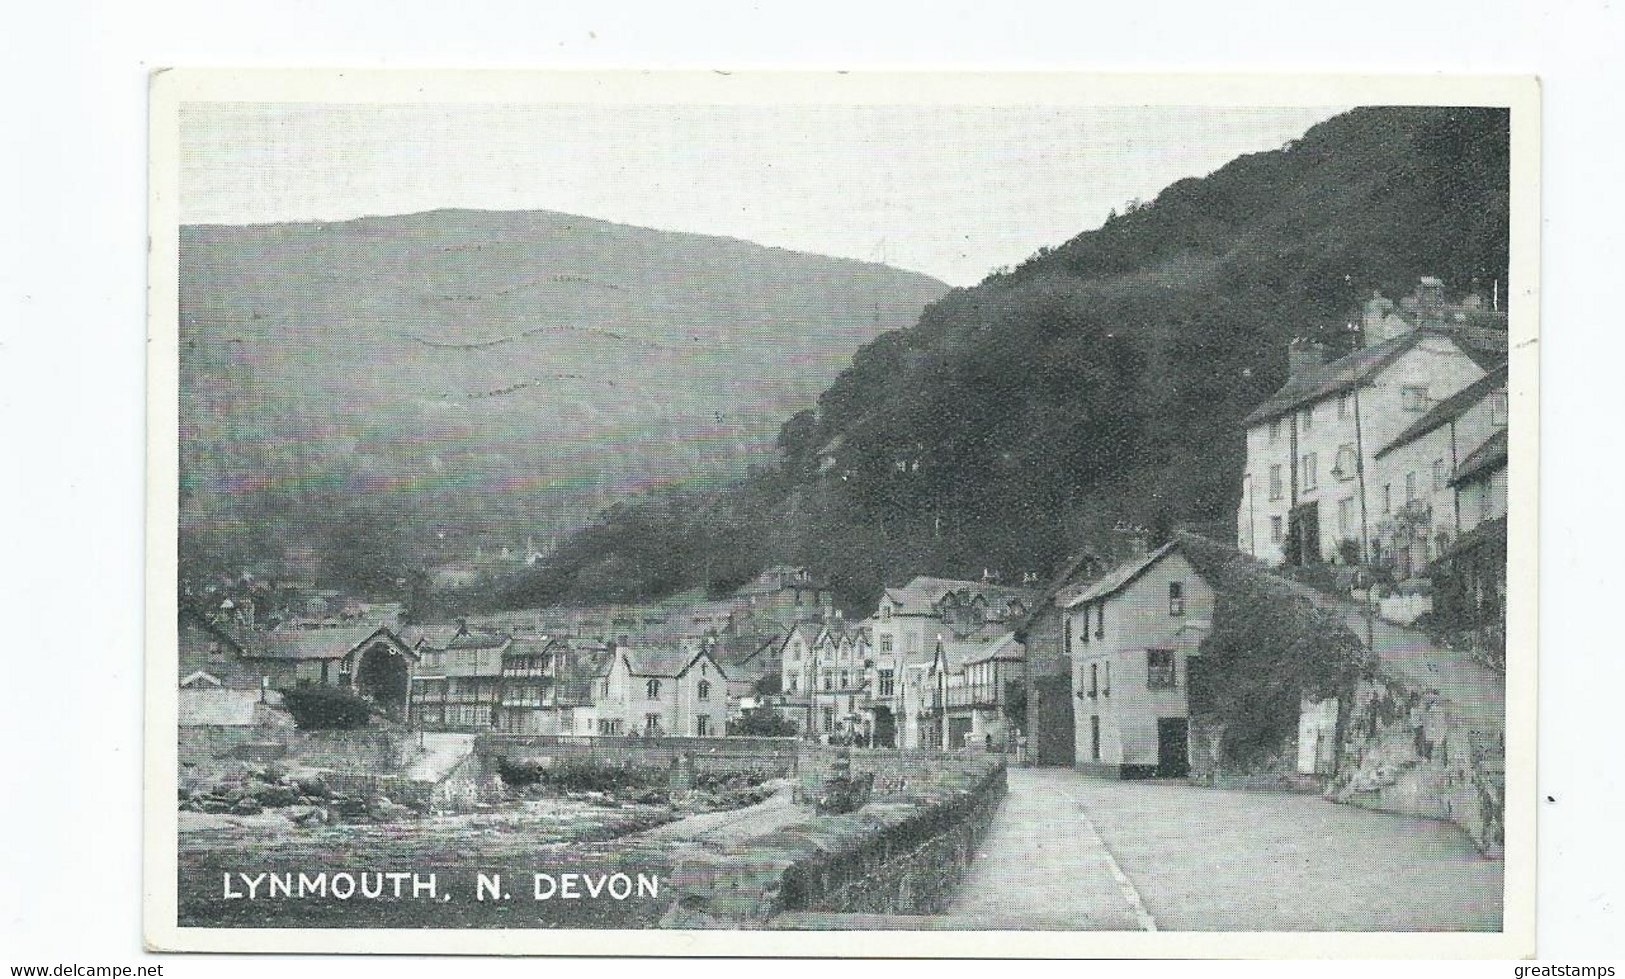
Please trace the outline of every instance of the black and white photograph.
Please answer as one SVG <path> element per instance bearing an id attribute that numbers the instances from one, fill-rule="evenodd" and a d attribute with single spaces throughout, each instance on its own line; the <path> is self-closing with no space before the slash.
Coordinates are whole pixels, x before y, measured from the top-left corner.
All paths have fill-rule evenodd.
<path id="1" fill-rule="evenodd" d="M 1414 954 L 1516 957 L 1533 948 L 1533 828 L 1538 116 L 1533 80 L 1171 79 L 1053 75 L 311 72 L 157 72 L 153 81 L 145 935 L 156 949 L 853 955 L 1226 954 L 1355 954 L 1373 933 Z"/>

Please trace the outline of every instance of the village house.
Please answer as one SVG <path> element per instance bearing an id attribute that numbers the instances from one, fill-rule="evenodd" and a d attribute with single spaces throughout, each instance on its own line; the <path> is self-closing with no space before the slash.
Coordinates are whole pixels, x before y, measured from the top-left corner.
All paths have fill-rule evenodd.
<path id="1" fill-rule="evenodd" d="M 1189 772 L 1189 661 L 1211 627 L 1215 592 L 1181 551 L 1179 542 L 1170 542 L 1063 596 L 1065 643 L 1071 652 L 1077 768 L 1093 773 L 1127 777 L 1156 775 L 1181 776 Z"/>
<path id="2" fill-rule="evenodd" d="M 735 608 L 744 607 L 757 614 L 788 624 L 804 621 L 821 621 L 831 617 L 833 610 L 833 590 L 828 583 L 816 578 L 806 567 L 774 566 L 763 571 L 754 579 L 734 592 L 732 604 Z"/>
<path id="3" fill-rule="evenodd" d="M 1064 626 L 1065 610 L 1057 601 L 1058 597 L 1099 576 L 1104 565 L 1099 555 L 1087 548 L 1071 558 L 1036 597 L 1029 611 L 1015 623 L 1014 635 L 1024 652 L 1022 675 L 1026 707 L 1020 733 L 1026 740 L 1025 763 L 1043 766 L 1073 767 L 1075 759 L 1074 699 L 1072 695 L 1070 651 L 1066 647 Z"/>
<path id="4" fill-rule="evenodd" d="M 712 654 L 710 642 L 694 640 L 648 647 L 617 646 L 608 662 L 597 674 L 592 698 L 598 735 L 619 735 L 724 737 L 728 712 L 727 676 Z"/>
<path id="5" fill-rule="evenodd" d="M 498 714 L 502 673 L 503 655 L 513 642 L 512 637 L 495 633 L 473 632 L 462 625 L 442 646 L 420 641 L 418 652 L 421 657 L 419 675 L 412 686 L 417 723 L 426 729 L 476 731 L 491 730 Z"/>
<path id="6" fill-rule="evenodd" d="M 1504 437 L 1508 422 L 1507 368 L 1504 364 L 1449 397 L 1443 399 L 1377 452 L 1376 458 L 1386 469 L 1405 472 L 1405 486 L 1417 486 L 1416 495 L 1397 509 L 1386 483 L 1379 491 L 1374 531 L 1376 558 L 1393 564 L 1400 579 L 1419 574 L 1429 561 L 1445 552 L 1455 538 L 1478 522 L 1478 513 L 1468 513 L 1464 523 L 1455 482 L 1464 462 L 1497 434 Z M 1470 506 L 1480 505 L 1478 497 L 1471 497 Z"/>
<path id="7" fill-rule="evenodd" d="M 934 642 L 932 660 L 923 664 L 910 664 L 904 668 L 904 711 L 912 718 L 916 739 L 908 746 L 919 747 L 978 748 L 1007 751 L 1015 731 L 1007 713 L 1012 692 L 1021 689 L 1024 652 L 1013 631 L 996 622 L 983 627 L 967 636 L 944 635 Z"/>
<path id="8" fill-rule="evenodd" d="M 920 576 L 904 587 L 885 589 L 872 620 L 873 685 L 867 708 L 874 745 L 916 746 L 923 743 L 918 707 L 905 703 L 905 691 L 910 689 L 905 672 L 916 688 L 925 682 L 935 655 L 935 643 L 938 636 L 963 638 L 983 629 L 1004 624 L 1007 631 L 1025 616 L 1034 598 L 1032 589 L 998 585 L 988 582 Z"/>
<path id="9" fill-rule="evenodd" d="M 1245 418 L 1247 458 L 1237 519 L 1238 549 L 1270 563 L 1368 562 L 1383 544 L 1375 537 L 1379 521 L 1405 513 L 1414 525 L 1432 502 L 1448 495 L 1449 458 L 1416 459 L 1408 451 L 1379 454 L 1444 400 L 1479 381 L 1506 360 L 1505 314 L 1487 308 L 1475 295 L 1455 304 L 1445 302 L 1442 282 L 1427 276 L 1414 295 L 1397 305 L 1378 295 L 1366 304 L 1361 326 L 1362 347 L 1327 364 L 1322 344 L 1296 340 L 1288 350 L 1289 377 L 1285 385 Z M 1428 545 L 1428 558 L 1437 553 L 1436 545 Z"/>
<path id="10" fill-rule="evenodd" d="M 281 701 L 280 691 L 270 687 L 265 678 L 244 659 L 246 647 L 231 631 L 221 627 L 199 612 L 182 604 L 178 617 L 178 713 L 180 726 L 266 726 L 291 723 L 291 719 L 274 709 Z"/>
<path id="11" fill-rule="evenodd" d="M 573 650 L 564 640 L 541 636 L 514 639 L 502 652 L 498 715 L 495 726 L 503 732 L 518 734 L 575 734 L 577 709 L 591 705 L 591 676 L 575 676 Z"/>
<path id="12" fill-rule="evenodd" d="M 1485 661 L 1505 669 L 1505 621 L 1507 576 L 1508 434 L 1503 428 L 1462 461 L 1452 480 L 1460 531 L 1451 546 L 1433 565 L 1435 621 L 1444 629 L 1464 634 L 1471 648 Z"/>

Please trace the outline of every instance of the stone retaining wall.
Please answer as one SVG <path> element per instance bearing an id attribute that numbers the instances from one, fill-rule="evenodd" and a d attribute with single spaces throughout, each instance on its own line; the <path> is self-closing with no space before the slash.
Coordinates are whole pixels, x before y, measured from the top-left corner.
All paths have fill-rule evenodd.
<path id="1" fill-rule="evenodd" d="M 503 760 L 510 764 L 536 765 L 544 768 L 573 763 L 592 764 L 615 768 L 651 768 L 667 770 L 681 766 L 695 772 L 766 772 L 778 777 L 795 774 L 799 742 L 790 738 L 727 737 L 723 738 L 678 737 L 646 738 L 642 737 L 484 734 L 476 739 L 474 753 L 487 761 Z"/>
<path id="2" fill-rule="evenodd" d="M 1485 855 L 1500 857 L 1504 851 L 1505 760 L 1504 734 L 1462 718 L 1434 693 L 1418 691 L 1401 682 L 1381 677 L 1361 684 L 1345 722 L 1338 771 L 1326 794 L 1334 800 L 1373 809 L 1447 820 L 1459 825 Z"/>
<path id="3" fill-rule="evenodd" d="M 405 740 L 399 732 L 378 728 L 343 731 L 303 731 L 292 727 L 207 725 L 180 727 L 178 736 L 179 760 L 182 765 L 229 759 L 262 762 L 277 761 L 317 768 L 372 772 L 393 770 L 405 762 L 407 748 Z"/>
<path id="4" fill-rule="evenodd" d="M 805 823 L 714 852 L 690 855 L 672 870 L 678 898 L 661 922 L 664 928 L 762 928 L 775 914 L 801 912 L 932 914 L 945 909 L 1006 793 L 1006 770 L 1002 756 L 853 751 L 853 771 L 875 771 L 877 783 L 886 780 L 888 771 L 907 771 L 908 786 L 849 814 L 814 817 Z"/>

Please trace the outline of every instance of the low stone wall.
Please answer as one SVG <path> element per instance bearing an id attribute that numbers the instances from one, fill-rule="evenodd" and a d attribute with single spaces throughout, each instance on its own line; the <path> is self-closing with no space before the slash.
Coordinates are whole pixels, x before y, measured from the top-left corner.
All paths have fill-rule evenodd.
<path id="1" fill-rule="evenodd" d="M 836 773 L 837 759 L 845 755 L 849 760 L 850 772 L 854 775 L 873 773 L 872 797 L 876 799 L 905 795 L 919 788 L 930 786 L 947 774 L 979 777 L 1003 762 L 1004 756 L 975 750 L 959 752 L 943 752 L 924 749 L 847 749 L 803 742 L 798 748 L 796 759 L 797 798 L 811 798 L 817 795 L 825 779 Z"/>
<path id="2" fill-rule="evenodd" d="M 799 912 L 930 914 L 944 911 L 1006 793 L 1006 770 L 1002 756 L 853 751 L 852 771 L 875 771 L 877 783 L 887 780 L 889 771 L 907 771 L 907 786 L 848 814 L 814 817 L 805 823 L 715 852 L 687 856 L 671 873 L 679 897 L 660 923 L 666 928 L 762 928 L 777 914 Z"/>
<path id="3" fill-rule="evenodd" d="M 1447 820 L 1459 825 L 1485 855 L 1500 857 L 1504 851 L 1505 770 L 1505 736 L 1459 716 L 1435 694 L 1417 691 L 1398 681 L 1381 677 L 1360 685 L 1344 725 L 1338 774 L 1331 781 L 1327 795 L 1335 800 L 1374 809 Z"/>
<path id="4" fill-rule="evenodd" d="M 790 738 L 725 737 L 719 738 L 681 737 L 644 737 L 482 734 L 476 739 L 474 753 L 483 759 L 545 768 L 574 763 L 601 765 L 614 768 L 648 768 L 668 770 L 682 766 L 693 772 L 728 773 L 760 772 L 782 777 L 795 773 L 800 742 Z"/>
<path id="5" fill-rule="evenodd" d="M 180 727 L 178 736 L 179 760 L 183 765 L 230 759 L 259 762 L 279 761 L 292 765 L 345 771 L 384 772 L 399 768 L 407 759 L 407 742 L 398 732 L 377 728 L 346 731 L 302 731 L 292 727 L 264 726 L 207 725 Z"/>

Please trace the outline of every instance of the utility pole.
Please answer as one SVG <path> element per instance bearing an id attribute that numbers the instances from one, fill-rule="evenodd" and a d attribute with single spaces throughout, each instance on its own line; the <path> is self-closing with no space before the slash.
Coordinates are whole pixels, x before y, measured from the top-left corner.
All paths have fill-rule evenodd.
<path id="1" fill-rule="evenodd" d="M 938 705 L 940 722 L 941 744 L 942 750 L 947 751 L 949 746 L 947 705 L 946 700 L 946 663 L 942 638 L 939 632 L 936 642 L 935 660 L 938 665 Z"/>

